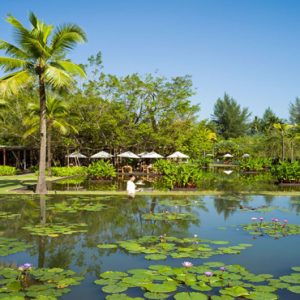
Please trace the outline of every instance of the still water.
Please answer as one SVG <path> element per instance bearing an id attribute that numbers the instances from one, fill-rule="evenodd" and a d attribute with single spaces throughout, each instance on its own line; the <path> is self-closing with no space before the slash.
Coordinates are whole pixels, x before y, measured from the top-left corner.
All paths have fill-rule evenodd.
<path id="1" fill-rule="evenodd" d="M 239 225 L 251 222 L 252 217 L 263 217 L 266 221 L 274 218 L 287 219 L 289 223 L 300 224 L 300 198 L 283 196 L 261 196 L 257 195 L 247 196 L 138 196 L 131 201 L 125 196 L 78 196 L 56 195 L 40 198 L 36 196 L 18 195 L 0 195 L 0 212 L 15 213 L 20 214 L 15 218 L 0 218 L 0 237 L 12 237 L 30 244 L 34 246 L 26 251 L 6 256 L 0 256 L 0 264 L 15 264 L 32 263 L 34 267 L 57 267 L 74 270 L 86 277 L 79 286 L 72 287 L 71 292 L 61 297 L 61 299 L 105 299 L 106 294 L 101 291 L 101 286 L 94 284 L 94 280 L 99 279 L 99 274 L 107 270 L 120 271 L 136 268 L 146 268 L 150 265 L 157 264 L 163 264 L 175 267 L 181 267 L 182 262 L 188 260 L 196 266 L 208 261 L 222 261 L 224 265 L 241 264 L 253 273 L 270 273 L 277 277 L 291 273 L 291 267 L 300 265 L 300 236 L 296 235 L 276 239 L 264 236 L 255 239 L 248 232 L 243 230 Z M 228 241 L 232 244 L 246 243 L 254 245 L 244 250 L 238 255 L 220 255 L 205 259 L 176 259 L 168 257 L 165 261 L 147 261 L 142 254 L 131 254 L 121 249 L 100 249 L 96 246 L 100 244 L 132 239 L 150 235 L 155 236 L 165 235 L 180 238 L 192 237 L 196 234 L 200 239 L 219 240 Z M 42 222 L 48 223 L 87 223 L 87 233 L 77 233 L 55 237 L 35 236 L 22 227 L 38 224 Z M 194 214 L 195 218 L 191 220 L 156 221 L 143 219 L 143 214 L 151 212 L 162 212 L 167 210 L 171 212 L 188 213 Z M 102 211 L 88 211 L 58 212 L 53 209 L 55 204 L 64 203 L 70 207 L 83 202 L 92 204 L 101 203 L 106 205 Z M 281 299 L 300 299 L 299 295 L 281 290 L 277 293 Z M 130 296 L 143 297 L 143 293 L 138 289 L 132 289 Z M 171 203 L 178 200 L 186 202 L 188 206 L 172 205 Z M 259 211 L 255 208 L 264 208 Z"/>

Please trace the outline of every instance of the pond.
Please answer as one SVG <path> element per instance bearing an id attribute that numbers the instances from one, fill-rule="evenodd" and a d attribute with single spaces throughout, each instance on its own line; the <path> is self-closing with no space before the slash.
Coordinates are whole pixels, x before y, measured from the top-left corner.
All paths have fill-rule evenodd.
<path id="1" fill-rule="evenodd" d="M 299 299 L 300 285 L 300 218 L 300 197 L 254 195 L 250 196 L 138 196 L 131 201 L 125 196 L 88 196 L 52 195 L 39 197 L 32 195 L 1 195 L 0 200 L 0 299 L 7 295 L 7 299 L 24 299 L 24 294 L 39 299 L 220 299 L 237 299 L 243 295 L 248 299 Z M 30 263 L 33 267 L 28 269 L 16 270 L 25 263 Z"/>

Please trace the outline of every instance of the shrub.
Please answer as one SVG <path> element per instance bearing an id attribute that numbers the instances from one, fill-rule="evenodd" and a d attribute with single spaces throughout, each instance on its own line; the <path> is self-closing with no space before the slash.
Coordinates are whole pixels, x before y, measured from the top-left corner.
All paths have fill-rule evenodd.
<path id="1" fill-rule="evenodd" d="M 280 161 L 278 165 L 273 166 L 271 170 L 272 175 L 276 177 L 278 181 L 279 182 L 299 182 L 300 180 L 300 164 L 298 161 L 290 162 L 286 162 Z"/>
<path id="2" fill-rule="evenodd" d="M 267 158 L 246 158 L 248 159 L 243 159 L 240 163 L 240 169 L 244 171 L 261 171 L 265 170 L 271 166 L 271 160 Z"/>
<path id="3" fill-rule="evenodd" d="M 95 162 L 94 162 L 88 166 L 87 171 L 88 177 L 95 179 L 110 179 L 116 177 L 116 171 L 114 167 L 108 162 L 102 161 L 104 160 L 100 160 Z"/>
<path id="4" fill-rule="evenodd" d="M 51 169 L 53 177 L 54 176 L 66 177 L 67 176 L 85 176 L 86 174 L 86 170 L 87 168 L 83 166 L 74 166 L 70 167 L 52 167 Z"/>
<path id="5" fill-rule="evenodd" d="M 155 171 L 162 175 L 163 175 L 160 180 L 156 182 L 155 187 L 161 189 L 186 188 L 194 188 L 201 185 L 203 181 L 211 178 L 210 174 L 204 172 L 197 164 L 191 163 L 178 163 L 171 161 L 160 160 L 155 163 L 153 167 Z"/>
<path id="6" fill-rule="evenodd" d="M 16 175 L 17 171 L 15 167 L 7 166 L 0 166 L 0 176 L 15 175 Z"/>

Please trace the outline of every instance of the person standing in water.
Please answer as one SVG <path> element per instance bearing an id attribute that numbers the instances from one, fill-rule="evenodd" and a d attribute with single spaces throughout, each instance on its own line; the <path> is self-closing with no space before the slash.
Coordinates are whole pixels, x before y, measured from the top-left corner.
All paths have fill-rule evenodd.
<path id="1" fill-rule="evenodd" d="M 136 186 L 134 182 L 136 178 L 135 177 L 132 173 L 129 177 L 129 180 L 127 182 L 127 188 L 126 188 L 128 196 L 131 198 L 134 198 L 135 196 L 136 191 L 140 191 L 138 190 L 136 190 Z"/>

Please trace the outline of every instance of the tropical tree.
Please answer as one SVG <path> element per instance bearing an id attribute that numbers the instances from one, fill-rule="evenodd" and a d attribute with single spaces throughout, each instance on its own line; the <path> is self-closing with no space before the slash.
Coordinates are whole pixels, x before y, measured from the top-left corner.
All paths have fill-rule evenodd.
<path id="1" fill-rule="evenodd" d="M 64 135 L 71 131 L 77 134 L 77 129 L 73 125 L 68 122 L 67 116 L 69 116 L 69 111 L 67 106 L 62 99 L 56 97 L 48 96 L 46 102 L 47 133 L 47 164 L 48 176 L 51 176 L 52 146 L 52 137 L 53 129 L 57 129 L 60 133 Z M 30 135 L 38 131 L 39 127 L 39 123 L 40 107 L 38 103 L 29 103 L 28 106 L 29 111 L 29 115 L 24 122 L 29 128 L 23 136 L 25 138 Z"/>
<path id="2" fill-rule="evenodd" d="M 261 133 L 267 133 L 273 130 L 273 124 L 278 123 L 284 123 L 284 121 L 275 114 L 269 106 L 265 111 L 262 117 L 261 122 Z"/>
<path id="3" fill-rule="evenodd" d="M 74 24 L 65 24 L 54 29 L 53 25 L 48 25 L 37 18 L 35 14 L 29 13 L 29 20 L 31 24 L 31 29 L 25 28 L 16 18 L 11 15 L 6 19 L 13 27 L 15 31 L 15 45 L 0 39 L 0 49 L 5 51 L 7 57 L 0 57 L 0 65 L 7 74 L 0 79 L 0 93 L 4 95 L 16 94 L 21 88 L 34 81 L 38 83 L 39 90 L 40 112 L 40 145 L 39 174 L 36 193 L 43 194 L 47 192 L 45 173 L 46 163 L 46 88 L 58 89 L 70 87 L 74 82 L 74 75 L 85 76 L 85 72 L 81 67 L 66 59 L 67 52 L 74 48 L 76 44 L 86 41 L 86 36 L 83 30 L 78 26 Z"/>
<path id="4" fill-rule="evenodd" d="M 247 133 L 248 127 L 248 120 L 251 114 L 248 112 L 248 108 L 241 108 L 239 104 L 235 100 L 225 93 L 223 99 L 219 98 L 216 102 L 214 106 L 214 112 L 212 116 L 212 120 L 216 125 L 218 133 L 224 137 L 225 139 L 238 137 L 243 135 Z"/>
<path id="5" fill-rule="evenodd" d="M 289 110 L 290 116 L 290 120 L 292 124 L 299 124 L 300 122 L 300 98 L 296 97 L 295 102 L 290 104 Z"/>
<path id="6" fill-rule="evenodd" d="M 285 139 L 288 135 L 291 130 L 294 126 L 289 124 L 275 123 L 273 125 L 275 132 L 279 134 L 281 142 L 281 159 L 284 160 L 285 158 Z"/>

